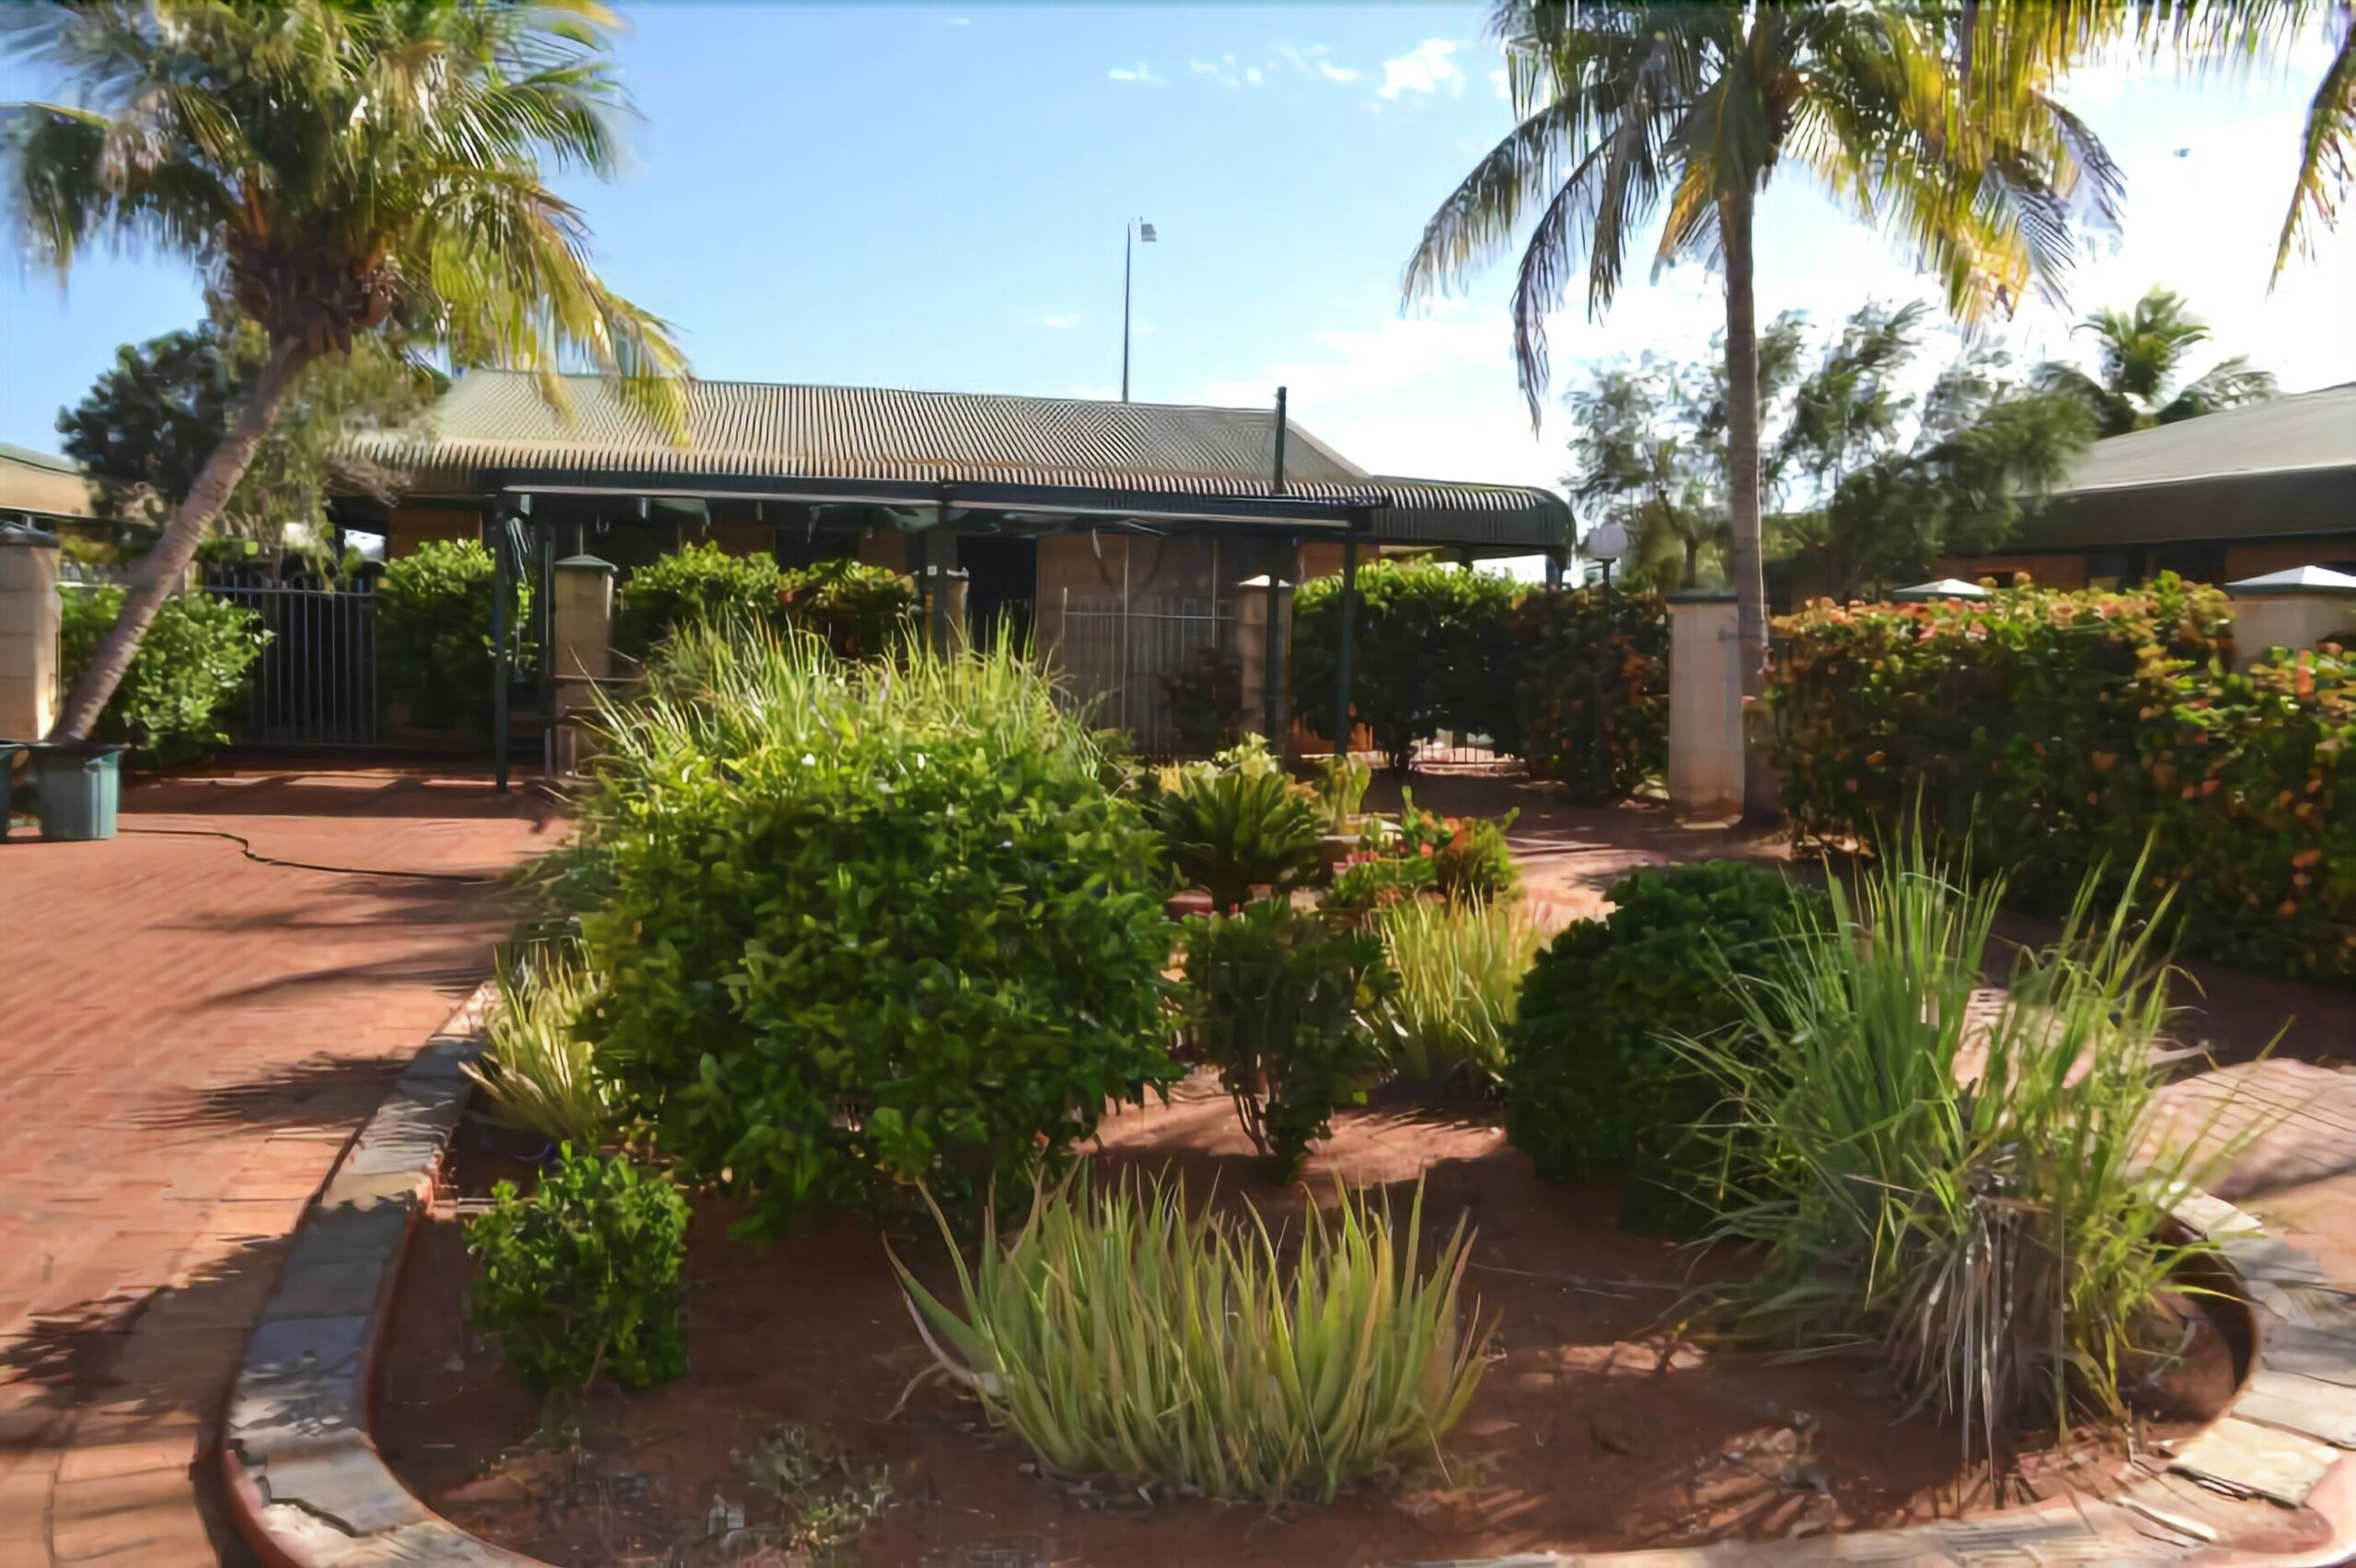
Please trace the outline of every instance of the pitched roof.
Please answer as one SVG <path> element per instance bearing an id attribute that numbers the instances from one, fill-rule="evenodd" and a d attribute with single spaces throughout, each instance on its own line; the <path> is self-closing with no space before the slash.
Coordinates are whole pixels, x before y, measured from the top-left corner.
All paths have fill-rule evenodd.
<path id="1" fill-rule="evenodd" d="M 2356 467 L 2356 381 L 2264 403 L 2248 405 L 2099 441 L 2059 494 L 2073 495 L 2225 478 Z"/>
<path id="2" fill-rule="evenodd" d="M 1097 498 L 1182 496 L 1242 501 L 1272 497 L 1276 424 L 1274 411 L 967 393 L 695 380 L 687 383 L 686 444 L 676 444 L 608 377 L 561 377 L 567 409 L 553 406 L 527 373 L 472 372 L 456 380 L 420 430 L 357 432 L 346 443 L 352 454 L 403 474 L 412 489 L 479 489 L 491 476 L 515 486 L 561 475 L 573 483 L 609 474 L 619 483 L 671 477 L 682 484 L 739 480 L 859 481 L 888 486 L 996 486 L 1081 493 Z M 1287 421 L 1285 498 L 1367 507 L 1384 536 L 1449 543 L 1559 546 L 1567 531 L 1567 507 L 1552 492 L 1522 487 L 1383 478 L 1352 463 L 1295 422 Z"/>
<path id="3" fill-rule="evenodd" d="M 0 443 L 0 513 L 29 513 L 47 517 L 87 519 L 98 515 L 91 487 L 78 465 L 67 457 Z"/>

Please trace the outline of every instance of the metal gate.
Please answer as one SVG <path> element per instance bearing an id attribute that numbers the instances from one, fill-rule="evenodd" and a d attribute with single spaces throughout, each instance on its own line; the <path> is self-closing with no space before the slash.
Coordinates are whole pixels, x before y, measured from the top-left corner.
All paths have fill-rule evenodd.
<path id="1" fill-rule="evenodd" d="M 1220 688 L 1241 675 L 1233 670 L 1237 643 L 1237 607 L 1231 599 L 1166 596 L 1078 596 L 1066 593 L 1041 615 L 1042 644 L 1053 650 L 1071 696 L 1087 709 L 1092 723 L 1128 731 L 1140 755 L 1161 758 L 1204 755 L 1218 744 L 1218 733 L 1233 723 Z"/>
<path id="2" fill-rule="evenodd" d="M 376 600 L 364 581 L 344 590 L 208 582 L 206 593 L 254 612 L 271 636 L 254 666 L 249 693 L 241 713 L 232 718 L 233 740 L 241 744 L 346 746 L 379 744 L 381 737 Z"/>

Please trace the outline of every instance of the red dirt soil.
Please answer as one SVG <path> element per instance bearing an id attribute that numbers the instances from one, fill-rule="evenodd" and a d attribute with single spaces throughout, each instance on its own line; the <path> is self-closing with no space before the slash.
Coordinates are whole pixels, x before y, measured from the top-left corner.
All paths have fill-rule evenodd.
<path id="1" fill-rule="evenodd" d="M 1295 1188 L 1271 1189 L 1259 1176 L 1227 1101 L 1198 1078 L 1172 1103 L 1106 1118 L 1101 1163 L 1184 1170 L 1191 1193 L 1249 1197 L 1275 1220 L 1334 1182 L 1390 1187 L 1403 1222 L 1409 1183 L 1426 1177 L 1426 1225 L 1441 1237 L 1464 1214 L 1477 1231 L 1467 1285 L 1498 1331 L 1496 1361 L 1440 1462 L 1417 1459 L 1331 1505 L 1278 1510 L 1075 1488 L 1037 1476 L 1020 1440 L 980 1431 L 975 1407 L 935 1380 L 889 1412 L 929 1365 L 872 1225 L 857 1216 L 777 1244 L 729 1241 L 722 1205 L 699 1207 L 689 1252 L 688 1377 L 633 1396 L 600 1392 L 579 1415 L 578 1447 L 544 1424 L 541 1406 L 464 1325 L 461 1298 L 470 1272 L 446 1201 L 411 1251 L 379 1377 L 376 1436 L 392 1466 L 431 1505 L 476 1533 L 560 1564 L 793 1562 L 772 1530 L 779 1515 L 731 1458 L 784 1423 L 823 1433 L 861 1474 L 888 1470 L 894 1504 L 841 1557 L 844 1562 L 937 1568 L 1018 1568 L 1067 1563 L 1310 1568 L 1544 1551 L 1661 1546 L 1888 1525 L 1989 1505 L 1983 1480 L 1960 1465 L 1957 1434 L 1900 1412 L 1851 1364 L 1782 1365 L 1678 1344 L 1665 1330 L 1692 1254 L 1612 1228 L 1615 1193 L 1542 1184 L 1494 1126 L 1407 1113 L 1347 1113 Z M 2091 1441 L 2028 1461 L 2038 1491 L 2108 1490 L 2121 1471 L 2120 1448 Z M 2233 1392 L 2233 1355 L 2213 1331 L 2179 1383 L 2196 1407 L 2219 1408 Z M 501 1170 L 482 1133 L 471 1130 L 448 1176 L 457 1193 L 479 1194 Z M 930 1275 L 943 1262 L 937 1241 L 911 1231 L 893 1241 Z"/>

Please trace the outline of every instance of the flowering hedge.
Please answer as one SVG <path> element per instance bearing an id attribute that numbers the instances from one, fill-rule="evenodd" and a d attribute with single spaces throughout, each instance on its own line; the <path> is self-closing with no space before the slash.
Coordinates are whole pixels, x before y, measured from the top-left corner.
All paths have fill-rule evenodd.
<path id="1" fill-rule="evenodd" d="M 2356 986 L 2356 814 L 2340 810 L 2341 762 L 2356 734 L 2356 665 L 2335 646 L 2233 673 L 2230 607 L 2222 593 L 2166 576 L 2136 592 L 2000 591 L 1988 602 L 1868 606 L 1819 604 L 1778 622 L 1779 656 L 1768 697 L 1786 809 L 1803 837 L 1871 836 L 1908 820 L 1919 798 L 1928 825 L 1969 840 L 1981 865 L 2010 870 L 2017 894 L 2032 904 L 2065 897 L 2093 864 L 2122 876 L 2149 845 L 2154 888 L 2175 883 L 2189 949 L 2246 968 Z"/>
<path id="2" fill-rule="evenodd" d="M 1511 742 L 1534 775 L 1561 780 L 1585 798 L 1625 798 L 1667 771 L 1669 631 L 1665 600 L 1651 592 L 1606 594 L 1594 588 L 1527 592 L 1516 603 L 1513 614 L 1515 704 L 1519 732 Z M 1594 708 L 1600 686 L 1603 703 L 1602 757 L 1599 761 Z"/>

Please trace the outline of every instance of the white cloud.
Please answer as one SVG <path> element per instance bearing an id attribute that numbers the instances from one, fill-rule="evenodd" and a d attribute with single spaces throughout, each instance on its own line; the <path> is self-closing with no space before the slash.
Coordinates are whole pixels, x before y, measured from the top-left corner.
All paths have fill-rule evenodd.
<path id="1" fill-rule="evenodd" d="M 1444 90 L 1454 96 L 1462 94 L 1465 79 L 1463 71 L 1451 58 L 1461 47 L 1455 40 L 1427 38 L 1407 53 L 1383 62 L 1384 80 L 1376 90 L 1380 98 L 1395 101 L 1409 92 L 1427 96 Z"/>
<path id="2" fill-rule="evenodd" d="M 1060 330 L 1069 329 L 1080 324 L 1083 318 L 1082 314 L 1078 312 L 1045 315 L 1038 318 L 1037 325 L 1052 329 Z"/>
<path id="3" fill-rule="evenodd" d="M 970 17 L 958 16 L 943 18 L 943 25 L 954 28 L 970 27 L 972 20 Z"/>
<path id="4" fill-rule="evenodd" d="M 1108 79 L 1117 82 L 1145 85 L 1162 85 L 1165 79 L 1156 74 L 1145 63 L 1141 62 L 1132 67 L 1113 67 L 1107 71 Z"/>
<path id="5" fill-rule="evenodd" d="M 1191 74 L 1209 76 L 1222 86 L 1232 88 L 1242 86 L 1245 78 L 1235 55 L 1229 52 L 1217 61 L 1189 59 L 1188 67 Z"/>
<path id="6" fill-rule="evenodd" d="M 1496 98 L 1504 101 L 1510 101 L 1511 95 L 1507 69 L 1499 66 L 1487 75 Z"/>
<path id="7" fill-rule="evenodd" d="M 1317 68 L 1320 75 L 1331 81 L 1345 83 L 1357 80 L 1361 74 L 1357 70 L 1338 66 L 1327 60 L 1317 61 Z"/>

